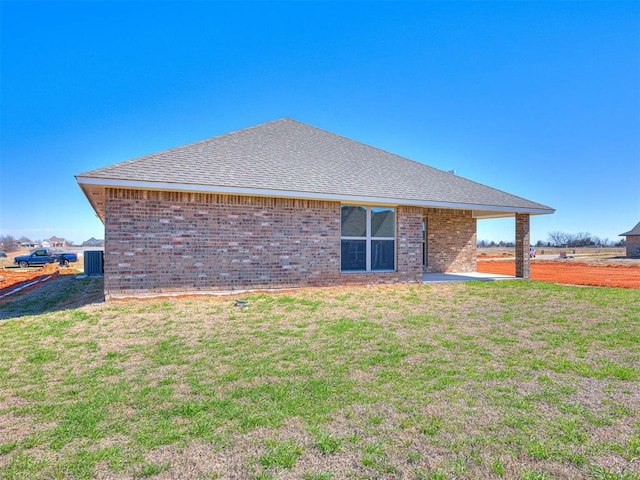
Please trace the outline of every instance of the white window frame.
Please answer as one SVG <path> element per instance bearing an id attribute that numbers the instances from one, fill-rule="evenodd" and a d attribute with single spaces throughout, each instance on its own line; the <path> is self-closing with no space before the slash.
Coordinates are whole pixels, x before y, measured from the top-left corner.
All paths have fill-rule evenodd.
<path id="1" fill-rule="evenodd" d="M 384 273 L 395 272 L 397 268 L 397 209 L 393 206 L 373 206 L 349 204 L 342 204 L 341 207 L 361 207 L 366 208 L 366 237 L 350 236 L 342 236 L 341 230 L 340 243 L 341 258 L 340 256 L 341 273 L 349 274 L 350 273 Z M 366 240 L 365 250 L 366 264 L 366 270 L 342 270 L 342 240 Z M 394 242 L 394 268 L 389 270 L 371 270 L 371 254 L 372 250 L 371 245 L 372 240 L 388 240 Z M 393 210 L 394 216 L 394 237 L 372 237 L 371 226 L 372 212 L 372 208 L 383 208 Z M 342 223 L 341 228 L 342 231 Z"/>

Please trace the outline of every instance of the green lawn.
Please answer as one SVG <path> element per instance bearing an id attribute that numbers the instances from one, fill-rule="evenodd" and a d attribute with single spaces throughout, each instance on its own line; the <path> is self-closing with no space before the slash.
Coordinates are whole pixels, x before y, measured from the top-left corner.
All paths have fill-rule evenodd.
<path id="1" fill-rule="evenodd" d="M 0 478 L 81 478 L 394 479 L 504 478 L 509 479 L 640 479 L 640 290 L 561 286 L 531 281 L 484 282 L 321 289 L 282 293 L 98 303 L 75 307 L 73 298 L 92 298 L 101 287 L 97 279 L 75 280 L 69 276 L 0 306 L 0 395 Z M 236 298 L 249 300 L 248 308 L 235 307 Z"/>

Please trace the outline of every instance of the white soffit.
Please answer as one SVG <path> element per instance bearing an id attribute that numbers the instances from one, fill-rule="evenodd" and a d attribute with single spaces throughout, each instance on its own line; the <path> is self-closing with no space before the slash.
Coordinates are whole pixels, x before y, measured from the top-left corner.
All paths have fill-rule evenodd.
<path id="1" fill-rule="evenodd" d="M 427 200 L 422 201 L 410 199 L 375 197 L 363 197 L 333 194 L 274 190 L 219 186 L 147 182 L 120 180 L 114 180 L 78 176 L 77 181 L 81 186 L 85 186 L 95 191 L 95 187 L 104 187 L 164 191 L 172 191 L 252 196 L 290 198 L 314 200 L 337 201 L 344 203 L 367 205 L 403 205 L 452 209 L 473 210 L 473 218 L 496 218 L 513 216 L 515 213 L 548 214 L 549 210 L 517 207 L 510 207 L 490 205 L 465 204 L 461 203 L 431 201 Z"/>

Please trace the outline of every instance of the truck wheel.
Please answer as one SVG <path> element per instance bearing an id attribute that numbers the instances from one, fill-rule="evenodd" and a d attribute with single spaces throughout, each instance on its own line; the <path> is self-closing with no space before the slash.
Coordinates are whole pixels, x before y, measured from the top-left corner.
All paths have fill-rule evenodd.
<path id="1" fill-rule="evenodd" d="M 19 267 L 22 268 L 27 268 L 29 266 L 28 262 L 23 260 L 19 262 Z"/>
<path id="2" fill-rule="evenodd" d="M 61 266 L 66 267 L 69 265 L 69 261 L 66 259 L 61 259 L 60 262 L 59 262 Z"/>

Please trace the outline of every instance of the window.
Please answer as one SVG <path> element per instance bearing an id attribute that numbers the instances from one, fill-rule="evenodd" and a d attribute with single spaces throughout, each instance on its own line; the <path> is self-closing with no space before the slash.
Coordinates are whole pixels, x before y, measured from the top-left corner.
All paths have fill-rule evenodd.
<path id="1" fill-rule="evenodd" d="M 386 207 L 345 206 L 341 206 L 341 268 L 342 272 L 357 271 L 393 271 L 395 267 L 395 209 Z"/>

